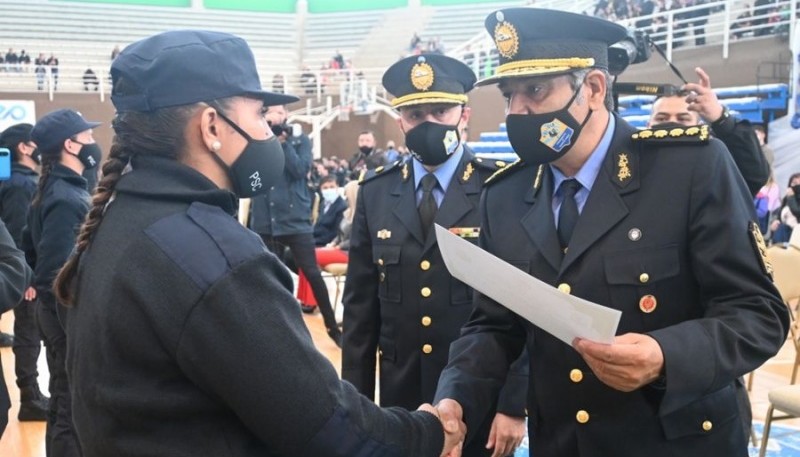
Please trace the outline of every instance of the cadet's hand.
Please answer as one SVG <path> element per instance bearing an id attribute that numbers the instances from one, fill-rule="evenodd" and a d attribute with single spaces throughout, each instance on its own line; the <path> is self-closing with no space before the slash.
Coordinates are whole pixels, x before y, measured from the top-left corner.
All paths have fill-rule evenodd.
<path id="1" fill-rule="evenodd" d="M 37 295 L 36 289 L 34 287 L 30 287 L 25 291 L 24 296 L 24 300 L 27 301 L 32 301 L 36 299 Z"/>
<path id="2" fill-rule="evenodd" d="M 695 70 L 699 78 L 698 84 L 691 83 L 684 85 L 681 89 L 694 92 L 687 96 L 686 101 L 689 105 L 688 110 L 697 112 L 705 122 L 712 123 L 720 119 L 723 113 L 723 107 L 720 103 L 716 95 L 712 90 L 709 76 L 700 67 L 696 67 Z"/>
<path id="3" fill-rule="evenodd" d="M 442 452 L 441 457 L 460 457 L 463 443 L 466 433 L 466 425 L 461 421 L 460 416 L 456 417 L 455 414 L 448 411 L 443 412 L 426 403 L 420 406 L 418 410 L 429 412 L 437 417 L 441 421 L 445 436 L 444 446 Z"/>
<path id="4" fill-rule="evenodd" d="M 785 195 L 789 197 L 796 195 L 792 187 L 789 187 L 787 190 Z"/>
<path id="5" fill-rule="evenodd" d="M 497 413 L 492 424 L 486 448 L 494 450 L 491 457 L 503 457 L 513 453 L 521 444 L 525 434 L 525 418 L 509 416 L 501 413 Z"/>
<path id="6" fill-rule="evenodd" d="M 597 377 L 605 384 L 615 389 L 625 392 L 633 391 L 656 380 L 660 375 L 663 369 L 664 363 L 663 353 L 657 341 L 648 335 L 631 333 L 615 337 L 614 343 L 610 345 L 596 343 L 582 339 L 576 339 L 573 344 Z"/>
<path id="7" fill-rule="evenodd" d="M 770 230 L 774 232 L 775 231 L 780 227 L 780 220 L 773 220 L 770 226 Z"/>

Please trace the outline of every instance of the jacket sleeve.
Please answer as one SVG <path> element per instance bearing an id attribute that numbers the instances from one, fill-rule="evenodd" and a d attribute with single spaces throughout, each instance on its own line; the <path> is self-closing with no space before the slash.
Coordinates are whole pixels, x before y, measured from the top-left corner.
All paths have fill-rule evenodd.
<path id="1" fill-rule="evenodd" d="M 187 316 L 176 350 L 176 359 L 185 375 L 210 395 L 221 399 L 259 440 L 270 445 L 270 454 L 302 457 L 439 456 L 444 444 L 443 430 L 436 416 L 423 412 L 409 412 L 400 408 L 382 409 L 361 395 L 349 384 L 341 381 L 331 363 L 316 349 L 291 292 L 291 281 L 283 266 L 272 255 L 260 255 L 240 265 L 213 285 Z"/>
<path id="2" fill-rule="evenodd" d="M 288 138 L 283 144 L 285 156 L 285 171 L 290 176 L 292 180 L 305 180 L 311 168 L 312 158 L 311 146 L 310 141 L 306 135 L 300 135 L 296 141 L 292 138 Z"/>
<path id="3" fill-rule="evenodd" d="M 474 295 L 475 308 L 469 320 L 462 329 L 460 337 L 451 344 L 448 364 L 441 374 L 434 402 L 447 398 L 456 400 L 463 408 L 469 441 L 480 428 L 482 421 L 490 414 L 495 412 L 491 409 L 498 405 L 498 397 L 509 375 L 509 369 L 514 361 L 521 357 L 527 338 L 527 333 L 521 321 L 513 312 L 482 294 L 476 291 Z M 487 202 L 492 196 L 491 189 L 485 189 L 481 198 L 481 229 L 479 241 L 481 247 L 491 253 L 496 238 L 502 239 L 503 233 L 493 234 L 491 222 L 486 214 Z M 525 394 L 520 394 L 520 378 L 510 380 L 507 386 L 517 393 L 516 401 L 527 401 Z M 518 415 L 518 403 L 514 403 L 509 412 L 516 410 Z"/>
<path id="4" fill-rule="evenodd" d="M 26 217 L 33 195 L 31 191 L 36 189 L 29 189 L 23 186 L 7 186 L 3 193 L 2 212 L 0 216 L 17 247 L 21 247 L 22 243 L 22 233 L 26 223 Z"/>
<path id="5" fill-rule="evenodd" d="M 52 285 L 59 270 L 64 264 L 73 250 L 77 234 L 86 212 L 86 208 L 81 202 L 65 199 L 59 199 L 49 204 L 42 209 L 42 232 L 36 250 L 37 263 L 35 269 L 35 284 L 38 290 L 51 293 Z"/>
<path id="6" fill-rule="evenodd" d="M 523 350 L 519 358 L 512 363 L 506 381 L 499 394 L 497 405 L 497 412 L 510 416 L 519 417 L 526 417 L 527 397 L 529 382 L 529 359 L 527 350 Z"/>
<path id="7" fill-rule="evenodd" d="M 363 185 L 358 192 L 355 215 L 353 221 L 350 242 L 348 269 L 343 297 L 344 309 L 344 322 L 342 364 L 342 378 L 355 386 L 357 390 L 370 399 L 375 399 L 376 351 L 378 347 L 380 323 L 380 304 L 378 296 L 378 272 L 373 260 L 373 252 L 363 196 L 364 190 Z"/>
<path id="8" fill-rule="evenodd" d="M 758 140 L 749 122 L 745 120 L 738 120 L 730 117 L 723 122 L 713 127 L 713 132 L 716 137 L 721 140 L 728 149 L 735 164 L 745 181 L 752 197 L 756 195 L 769 178 L 770 173 L 769 166 L 759 144 Z"/>
<path id="9" fill-rule="evenodd" d="M 21 301 L 24 292 L 31 281 L 32 273 L 25 260 L 24 254 L 15 245 L 11 237 L 2 221 L 0 221 L 0 312 L 14 307 Z"/>
<path id="10" fill-rule="evenodd" d="M 713 140 L 711 150 L 699 156 L 693 171 L 688 226 L 689 245 L 686 250 L 702 295 L 698 317 L 648 333 L 659 343 L 664 355 L 666 387 L 660 409 L 660 415 L 666 415 L 730 384 L 737 378 L 755 369 L 779 350 L 785 340 L 789 324 L 788 311 L 767 273 L 753 234 L 754 214 L 752 199 L 722 144 Z M 726 248 L 720 249 L 720 236 L 724 236 Z"/>
<path id="11" fill-rule="evenodd" d="M 798 201 L 798 195 L 794 197 L 786 197 L 786 204 L 793 215 L 800 220 L 800 201 Z"/>

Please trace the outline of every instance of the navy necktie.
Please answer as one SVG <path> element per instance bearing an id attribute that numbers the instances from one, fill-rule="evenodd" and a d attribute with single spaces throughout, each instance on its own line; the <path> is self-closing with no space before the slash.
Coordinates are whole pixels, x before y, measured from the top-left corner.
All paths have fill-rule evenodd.
<path id="1" fill-rule="evenodd" d="M 424 236 L 427 237 L 429 231 L 432 226 L 438 207 L 435 199 L 433 195 L 433 190 L 438 182 L 436 177 L 433 173 L 428 173 L 422 178 L 421 183 L 423 194 L 418 209 Z"/>
<path id="2" fill-rule="evenodd" d="M 582 186 L 576 179 L 568 179 L 561 183 L 560 188 L 563 198 L 559 213 L 558 222 L 558 236 L 563 253 L 568 246 L 579 217 L 578 206 L 575 197 Z"/>

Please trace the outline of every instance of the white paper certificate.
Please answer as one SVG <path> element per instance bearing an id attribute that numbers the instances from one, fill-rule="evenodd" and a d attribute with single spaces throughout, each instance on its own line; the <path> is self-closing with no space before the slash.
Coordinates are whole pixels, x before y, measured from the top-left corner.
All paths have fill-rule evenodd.
<path id="1" fill-rule="evenodd" d="M 438 245 L 447 268 L 454 277 L 494 300 L 569 345 L 578 337 L 600 343 L 611 344 L 614 339 L 622 312 L 562 292 L 451 233 L 446 229 L 437 224 L 435 227 Z"/>

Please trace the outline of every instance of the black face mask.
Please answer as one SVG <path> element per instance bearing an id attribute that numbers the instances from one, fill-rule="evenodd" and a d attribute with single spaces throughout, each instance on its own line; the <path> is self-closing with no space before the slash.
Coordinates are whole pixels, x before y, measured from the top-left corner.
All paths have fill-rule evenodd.
<path id="1" fill-rule="evenodd" d="M 41 165 L 41 159 L 42 155 L 38 148 L 36 148 L 31 154 L 31 158 L 37 165 Z"/>
<path id="2" fill-rule="evenodd" d="M 360 146 L 359 149 L 360 152 L 365 155 L 369 155 L 373 150 L 373 147 L 364 146 Z"/>
<path id="3" fill-rule="evenodd" d="M 85 168 L 86 169 L 93 169 L 98 166 L 98 165 L 102 159 L 102 151 L 97 143 L 86 143 L 86 144 L 73 140 L 73 142 L 82 145 L 82 146 L 77 156 L 80 161 Z"/>
<path id="4" fill-rule="evenodd" d="M 405 136 L 405 140 L 411 154 L 424 165 L 435 166 L 442 164 L 456 151 L 460 142 L 460 136 L 458 132 L 458 124 L 454 125 L 439 124 L 434 122 L 426 121 L 408 131 Z"/>
<path id="5" fill-rule="evenodd" d="M 534 165 L 538 165 L 555 161 L 565 155 L 576 142 L 582 129 L 586 124 L 594 111 L 590 110 L 582 123 L 578 122 L 568 110 L 580 92 L 580 86 L 563 109 L 551 112 L 531 115 L 525 114 L 510 114 L 506 116 L 506 126 L 509 140 L 514 150 L 522 161 Z"/>
<path id="6" fill-rule="evenodd" d="M 219 110 L 216 111 L 218 115 L 247 140 L 247 145 L 241 154 L 230 167 L 215 153 L 211 153 L 215 159 L 226 171 L 232 183 L 234 192 L 239 198 L 249 198 L 265 192 L 276 183 L 283 173 L 285 158 L 282 146 L 275 136 L 265 140 L 255 140 L 248 134 Z"/>

